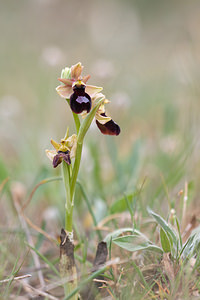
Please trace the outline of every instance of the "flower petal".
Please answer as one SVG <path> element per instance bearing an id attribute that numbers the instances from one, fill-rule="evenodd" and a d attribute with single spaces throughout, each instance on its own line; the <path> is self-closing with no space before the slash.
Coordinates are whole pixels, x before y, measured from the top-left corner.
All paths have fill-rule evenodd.
<path id="1" fill-rule="evenodd" d="M 111 118 L 106 116 L 105 114 L 105 116 L 101 114 L 97 113 L 96 113 L 95 117 L 98 122 L 103 125 L 104 125 L 111 120 L 113 120 Z"/>
<path id="2" fill-rule="evenodd" d="M 53 161 L 53 167 L 56 168 L 63 160 L 68 164 L 70 165 L 71 163 L 70 157 L 70 153 L 69 151 L 63 152 L 60 151 L 54 156 Z"/>
<path id="3" fill-rule="evenodd" d="M 116 123 L 111 119 L 109 121 L 104 124 L 100 123 L 97 119 L 96 122 L 96 123 L 101 132 L 106 135 L 116 135 L 116 136 L 120 134 L 120 128 L 118 124 Z M 107 117 L 105 114 L 102 114 L 102 116 Z"/>
<path id="4" fill-rule="evenodd" d="M 73 91 L 72 87 L 64 85 L 65 86 L 61 85 L 57 87 L 56 90 L 58 94 L 62 97 L 66 99 L 66 98 L 69 99 L 71 95 L 73 92 Z"/>
<path id="5" fill-rule="evenodd" d="M 64 78 L 58 78 L 59 81 L 63 83 L 67 86 L 70 86 L 71 87 L 73 83 L 73 80 Z"/>
<path id="6" fill-rule="evenodd" d="M 104 99 L 104 101 L 100 106 L 97 112 L 97 114 L 101 115 L 105 117 L 106 116 L 107 117 L 105 114 L 105 104 L 104 106 L 105 101 Z"/>
<path id="7" fill-rule="evenodd" d="M 88 113 L 91 109 L 92 104 L 91 97 L 83 90 L 78 88 L 78 89 L 74 91 L 74 92 L 70 97 L 70 106 L 73 112 L 77 114 L 79 114 L 86 110 L 87 112 Z"/>
<path id="8" fill-rule="evenodd" d="M 63 157 L 62 155 L 64 161 L 69 165 L 71 164 L 70 153 L 68 150 L 67 152 L 63 153 Z"/>
<path id="9" fill-rule="evenodd" d="M 57 153 L 57 151 L 55 150 L 45 150 L 47 157 L 52 161 L 53 161 L 54 157 Z"/>
<path id="10" fill-rule="evenodd" d="M 83 77 L 82 80 L 85 84 L 86 84 L 86 83 L 90 78 L 92 76 L 89 75 L 87 75 Z"/>
<path id="11" fill-rule="evenodd" d="M 62 162 L 63 158 L 58 154 L 56 154 L 53 159 L 53 167 L 55 168 Z"/>
<path id="12" fill-rule="evenodd" d="M 57 153 L 59 150 L 61 145 L 52 139 L 51 138 L 51 143 L 56 150 Z"/>
<path id="13" fill-rule="evenodd" d="M 90 85 L 86 85 L 86 87 L 85 92 L 90 95 L 91 98 L 95 96 L 95 95 L 103 90 L 103 88 L 101 87 L 94 86 Z"/>
<path id="14" fill-rule="evenodd" d="M 77 64 L 72 66 L 71 69 L 71 78 L 75 80 L 78 80 L 81 75 L 83 68 L 82 64 L 80 62 L 78 63 Z"/>
<path id="15" fill-rule="evenodd" d="M 75 157 L 76 153 L 77 143 L 77 136 L 78 135 L 74 134 L 73 135 L 69 137 L 66 141 L 67 148 L 68 146 L 70 149 L 70 158 L 71 158 Z"/>

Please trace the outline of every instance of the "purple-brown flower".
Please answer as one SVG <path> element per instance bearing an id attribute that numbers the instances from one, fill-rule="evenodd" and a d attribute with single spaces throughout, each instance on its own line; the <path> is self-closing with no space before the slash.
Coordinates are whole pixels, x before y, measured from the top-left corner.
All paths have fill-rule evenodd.
<path id="1" fill-rule="evenodd" d="M 54 169 L 55 168 L 63 161 L 65 161 L 69 166 L 71 163 L 71 158 L 75 157 L 76 150 L 77 144 L 77 137 L 74 133 L 71 137 L 68 137 L 68 133 L 67 131 L 67 136 L 63 139 L 62 139 L 60 143 L 55 142 L 52 138 L 51 140 L 51 144 L 54 146 L 55 150 L 46 150 L 46 154 L 48 158 L 52 161 L 53 165 Z"/>
<path id="2" fill-rule="evenodd" d="M 95 115 L 96 122 L 97 126 L 102 133 L 106 135 L 119 135 L 121 130 L 120 129 L 119 125 L 115 122 L 114 122 L 112 118 L 106 115 L 105 106 L 105 104 L 111 102 L 104 97 L 106 96 L 101 93 L 97 93 L 92 99 L 92 106 L 93 108 L 96 102 L 97 102 L 99 98 L 104 98 L 104 100 L 98 109 Z M 83 119 L 86 115 L 86 114 L 85 111 L 82 115 Z"/>

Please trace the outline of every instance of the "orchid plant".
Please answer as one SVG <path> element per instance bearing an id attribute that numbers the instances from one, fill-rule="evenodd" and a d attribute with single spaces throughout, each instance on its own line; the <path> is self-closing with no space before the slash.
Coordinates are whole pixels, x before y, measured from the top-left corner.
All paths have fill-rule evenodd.
<path id="1" fill-rule="evenodd" d="M 64 285 L 65 295 L 69 295 L 77 286 L 77 276 L 74 258 L 73 231 L 73 213 L 75 188 L 80 165 L 83 143 L 86 134 L 94 118 L 95 118 L 97 126 L 103 134 L 112 135 L 119 135 L 120 131 L 120 127 L 108 116 L 106 115 L 105 106 L 109 101 L 106 99 L 105 95 L 101 93 L 103 88 L 86 84 L 90 77 L 89 75 L 82 77 L 83 67 L 81 63 L 77 63 L 69 68 L 67 67 L 62 70 L 59 80 L 62 84 L 57 87 L 56 89 L 59 95 L 66 100 L 71 108 L 76 128 L 76 134 L 69 136 L 69 129 L 68 127 L 64 138 L 59 143 L 51 139 L 54 150 L 45 150 L 48 157 L 52 162 L 54 168 L 58 167 L 61 163 L 63 171 L 63 179 L 66 192 L 65 217 L 65 230 L 61 229 L 60 258 L 60 273 L 63 278 L 73 278 L 73 280 L 68 279 Z M 77 295 L 72 299 L 77 300 Z"/>
<path id="2" fill-rule="evenodd" d="M 64 185 L 66 190 L 65 219 L 65 231 L 72 242 L 73 240 L 73 212 L 75 188 L 81 160 L 82 149 L 84 138 L 94 118 L 95 118 L 97 126 L 103 134 L 110 135 L 119 135 L 120 131 L 120 127 L 108 116 L 106 115 L 105 104 L 109 103 L 104 94 L 100 92 L 104 89 L 96 86 L 88 85 L 87 82 L 91 76 L 89 75 L 82 77 L 83 66 L 80 62 L 68 68 L 68 66 L 61 71 L 61 78 L 58 79 L 62 84 L 57 87 L 56 90 L 59 95 L 67 101 L 72 111 L 77 133 L 69 136 L 69 130 L 68 128 L 64 138 L 58 143 L 51 139 L 51 143 L 56 150 L 46 150 L 47 157 L 52 161 L 54 169 L 55 168 L 62 163 Z"/>

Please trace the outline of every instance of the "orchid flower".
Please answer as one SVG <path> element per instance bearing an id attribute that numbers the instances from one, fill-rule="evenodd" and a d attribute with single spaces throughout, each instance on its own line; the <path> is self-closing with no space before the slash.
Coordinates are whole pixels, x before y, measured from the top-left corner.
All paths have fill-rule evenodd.
<path id="1" fill-rule="evenodd" d="M 46 150 L 46 154 L 49 159 L 53 162 L 53 167 L 55 168 L 63 161 L 65 161 L 69 166 L 71 163 L 71 158 L 74 158 L 76 153 L 77 143 L 77 137 L 74 133 L 71 137 L 68 137 L 68 130 L 67 133 L 64 139 L 61 139 L 60 143 L 58 143 L 52 139 L 51 138 L 51 143 L 55 149 L 56 150 Z"/>
<path id="2" fill-rule="evenodd" d="M 81 73 L 82 75 L 83 67 L 81 63 L 77 63 L 77 64 L 72 66 L 71 68 L 67 68 L 63 69 L 61 74 L 61 78 L 57 79 L 61 82 L 65 84 L 63 85 L 59 85 L 56 89 L 57 93 L 62 97 L 66 99 L 70 99 L 70 106 L 73 112 L 77 114 L 81 113 L 86 110 L 88 114 L 91 109 L 92 103 L 91 98 L 93 97 L 103 89 L 100 87 L 89 85 L 86 84 L 88 80 L 90 77 L 90 75 L 84 76 L 82 79 Z"/>

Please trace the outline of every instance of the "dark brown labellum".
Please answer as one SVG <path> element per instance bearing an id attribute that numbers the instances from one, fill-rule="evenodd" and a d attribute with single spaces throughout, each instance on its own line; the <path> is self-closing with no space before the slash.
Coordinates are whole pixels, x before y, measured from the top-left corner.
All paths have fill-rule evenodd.
<path id="1" fill-rule="evenodd" d="M 100 123 L 100 122 L 96 120 L 96 123 L 101 132 L 106 135 L 117 135 L 115 136 L 119 135 L 121 130 L 120 129 L 119 125 L 116 123 L 111 119 L 111 120 L 104 124 L 104 125 Z M 104 112 L 103 114 L 101 114 L 102 116 L 106 116 Z"/>
<path id="2" fill-rule="evenodd" d="M 69 151 L 64 152 L 60 151 L 59 150 L 55 156 L 54 155 L 53 162 L 53 167 L 56 168 L 63 160 L 68 164 L 70 165 L 71 164 L 70 153 Z"/>
<path id="3" fill-rule="evenodd" d="M 91 98 L 85 91 L 85 86 L 83 85 L 75 85 L 73 89 L 74 93 L 70 96 L 70 106 L 73 112 L 77 114 L 79 114 L 83 112 L 83 111 L 87 111 L 87 114 L 91 109 L 91 104 L 92 106 Z"/>

